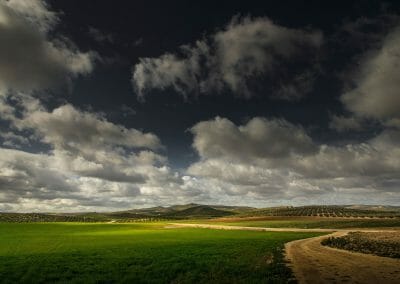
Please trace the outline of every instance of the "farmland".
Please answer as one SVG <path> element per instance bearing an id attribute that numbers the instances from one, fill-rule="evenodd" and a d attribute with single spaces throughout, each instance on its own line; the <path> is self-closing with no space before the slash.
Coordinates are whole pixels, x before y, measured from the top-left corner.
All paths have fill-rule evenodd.
<path id="1" fill-rule="evenodd" d="M 0 223 L 0 279 L 6 283 L 24 283 L 47 282 L 96 283 L 102 282 L 137 283 L 252 283 L 263 283 L 267 282 L 284 283 L 293 275 L 283 262 L 282 249 L 285 242 L 320 235 L 315 233 L 230 231 L 202 229 L 164 229 L 165 223 L 155 222 L 153 223 L 122 224 L 86 223 Z"/>
<path id="2" fill-rule="evenodd" d="M 336 229 L 349 230 L 364 228 L 395 230 L 400 227 L 399 211 L 397 207 L 384 208 L 324 206 L 290 207 L 268 208 L 261 209 L 248 207 L 187 204 L 167 207 L 154 207 L 116 212 L 62 213 L 0 213 L 0 279 L 5 283 L 32 283 L 33 278 L 35 282 L 48 283 L 181 283 L 288 283 L 294 276 L 284 257 L 284 246 L 295 240 L 321 236 Z M 321 251 L 320 241 L 314 242 L 316 251 Z M 187 227 L 191 224 L 203 224 L 203 228 Z M 240 226 L 235 230 L 229 230 L 234 226 Z M 281 228 L 272 232 L 270 228 Z M 307 229 L 320 229 L 311 232 Z"/>
<path id="3" fill-rule="evenodd" d="M 344 220 L 349 217 L 349 224 L 354 224 L 353 218 L 365 219 L 367 222 L 361 222 L 361 225 L 368 223 L 372 225 L 370 218 L 395 219 L 400 217 L 400 207 L 354 206 L 308 206 L 294 207 L 290 206 L 267 208 L 257 208 L 238 206 L 208 205 L 192 204 L 185 204 L 166 207 L 156 207 L 137 209 L 115 212 L 62 213 L 0 213 L 0 222 L 107 222 L 111 221 L 116 222 L 137 222 L 160 221 L 201 219 L 222 218 L 252 218 L 279 217 L 289 217 L 288 220 L 294 219 L 297 225 L 299 219 L 295 219 L 295 217 L 321 217 L 313 220 L 327 220 L 323 218 L 333 218 L 339 220 Z"/>
<path id="4" fill-rule="evenodd" d="M 391 217 L 400 216 L 398 209 L 380 210 L 375 207 L 369 208 L 371 207 L 339 206 L 330 205 L 332 206 L 307 206 L 295 207 L 289 206 L 285 207 L 265 208 L 258 209 L 243 213 L 242 216 L 303 216 L 326 217 Z"/>
<path id="5" fill-rule="evenodd" d="M 332 247 L 358 252 L 378 255 L 383 256 L 396 258 L 400 258 L 400 239 L 399 232 L 391 232 L 393 233 L 385 232 L 351 232 L 345 236 L 339 237 L 330 237 L 322 241 L 322 244 Z"/>

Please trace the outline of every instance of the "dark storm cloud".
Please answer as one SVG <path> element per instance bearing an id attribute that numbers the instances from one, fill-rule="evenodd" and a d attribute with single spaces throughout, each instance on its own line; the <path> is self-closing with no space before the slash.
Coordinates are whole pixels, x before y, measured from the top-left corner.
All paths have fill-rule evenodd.
<path id="1" fill-rule="evenodd" d="M 232 21 L 223 29 L 209 37 L 199 40 L 193 45 L 185 45 L 180 48 L 180 55 L 167 53 L 157 58 L 139 58 L 140 62 L 134 66 L 132 81 L 139 97 L 143 98 L 146 91 L 153 89 L 162 89 L 171 88 L 185 96 L 196 94 L 210 94 L 227 89 L 233 92 L 236 96 L 249 98 L 253 95 L 255 79 L 267 80 L 273 87 L 269 95 L 284 99 L 291 99 L 300 97 L 311 89 L 313 78 L 313 61 L 309 55 L 313 54 L 315 59 L 315 52 L 320 46 L 322 42 L 322 34 L 316 31 L 288 28 L 275 24 L 267 18 L 244 18 L 234 17 Z M 294 61 L 298 67 L 302 66 L 301 70 L 289 71 L 288 68 Z"/>

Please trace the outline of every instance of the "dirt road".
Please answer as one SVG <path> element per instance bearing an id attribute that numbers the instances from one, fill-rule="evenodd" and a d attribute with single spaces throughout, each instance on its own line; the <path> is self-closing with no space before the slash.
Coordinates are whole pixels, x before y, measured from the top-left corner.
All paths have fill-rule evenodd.
<path id="1" fill-rule="evenodd" d="M 285 245 L 286 257 L 293 271 L 296 278 L 300 284 L 305 283 L 309 284 L 318 283 L 354 283 L 377 284 L 381 283 L 388 284 L 400 284 L 400 259 L 396 259 L 346 251 L 328 247 L 321 245 L 321 240 L 330 236 L 336 237 L 345 235 L 351 230 L 345 229 L 309 229 L 287 228 L 269 228 L 232 226 L 201 224 L 191 224 L 173 223 L 167 226 L 169 228 L 181 228 L 185 227 L 194 228 L 202 228 L 234 230 L 271 231 L 284 232 L 282 231 L 299 232 L 335 232 L 331 234 L 307 239 L 303 239 L 290 242 Z M 351 231 L 376 232 L 380 232 L 383 230 L 369 229 L 353 229 Z"/>
<path id="2" fill-rule="evenodd" d="M 346 251 L 328 247 L 321 245 L 321 240 L 329 236 L 342 236 L 348 233 L 341 231 L 330 235 L 293 241 L 285 244 L 286 257 L 299 283 L 351 283 L 383 283 L 387 284 L 392 283 L 400 284 L 400 259 L 396 259 Z"/>

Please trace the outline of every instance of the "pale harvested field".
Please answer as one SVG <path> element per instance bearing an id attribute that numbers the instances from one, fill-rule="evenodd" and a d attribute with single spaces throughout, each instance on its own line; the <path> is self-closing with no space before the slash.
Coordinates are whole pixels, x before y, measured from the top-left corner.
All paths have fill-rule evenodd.
<path id="1" fill-rule="evenodd" d="M 362 236 L 371 240 L 389 242 L 394 242 L 399 243 L 399 247 L 400 245 L 400 231 L 396 232 L 387 232 L 381 231 L 383 232 L 364 232 L 363 231 Z"/>

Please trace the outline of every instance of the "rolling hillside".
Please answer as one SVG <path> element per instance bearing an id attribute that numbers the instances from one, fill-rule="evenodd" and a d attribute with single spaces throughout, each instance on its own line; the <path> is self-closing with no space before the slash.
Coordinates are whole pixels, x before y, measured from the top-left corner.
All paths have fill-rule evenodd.
<path id="1" fill-rule="evenodd" d="M 265 208 L 258 208 L 235 206 L 213 205 L 204 205 L 191 203 L 183 205 L 175 205 L 167 207 L 160 206 L 147 208 L 135 209 L 123 211 L 99 213 L 98 212 L 80 213 L 0 213 L 0 222 L 123 222 L 146 221 L 169 220 L 224 217 L 235 216 L 239 217 L 260 216 L 307 216 L 330 217 L 377 217 L 396 218 L 400 217 L 400 211 L 398 207 L 358 205 L 337 206 L 333 205 L 329 206 L 305 206 L 297 207 L 289 206 Z"/>

